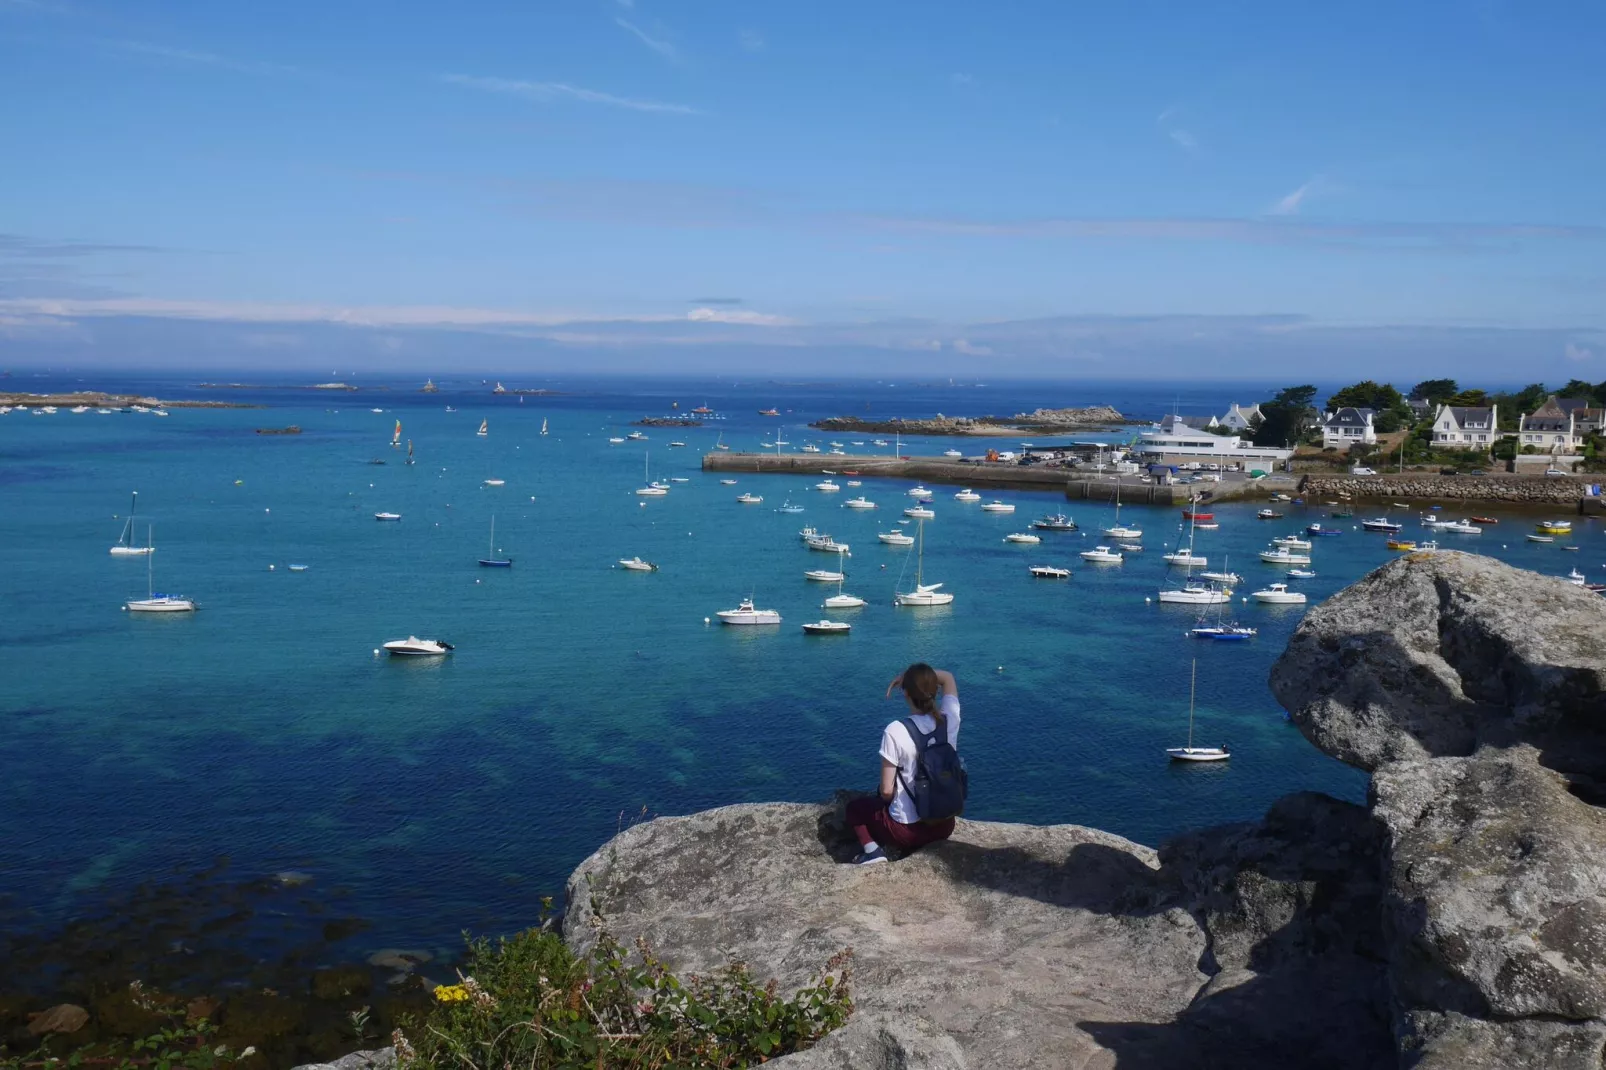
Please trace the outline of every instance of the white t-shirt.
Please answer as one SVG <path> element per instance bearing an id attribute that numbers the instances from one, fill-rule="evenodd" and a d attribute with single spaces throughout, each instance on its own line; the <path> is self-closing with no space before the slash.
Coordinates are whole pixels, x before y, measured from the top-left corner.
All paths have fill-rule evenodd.
<path id="1" fill-rule="evenodd" d="M 917 750 L 906 725 L 900 719 L 888 725 L 884 732 L 879 755 L 898 767 L 899 773 L 896 779 L 895 794 L 889 809 L 890 819 L 901 824 L 913 824 L 919 820 L 914 803 L 906 789 L 905 782 L 914 782 Z M 945 717 L 948 742 L 956 747 L 961 717 L 961 707 L 957 696 L 943 694 L 939 701 L 939 708 Z M 935 718 L 926 714 L 913 714 L 914 723 L 925 733 L 932 733 L 936 727 Z"/>

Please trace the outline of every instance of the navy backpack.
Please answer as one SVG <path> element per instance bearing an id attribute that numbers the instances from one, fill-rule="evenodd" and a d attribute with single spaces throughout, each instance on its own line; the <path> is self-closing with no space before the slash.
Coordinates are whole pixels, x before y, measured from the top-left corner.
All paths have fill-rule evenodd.
<path id="1" fill-rule="evenodd" d="M 904 779 L 900 767 L 899 778 L 914 804 L 920 823 L 936 823 L 960 816 L 963 811 L 968 789 L 968 774 L 963 760 L 948 739 L 946 718 L 940 721 L 932 733 L 922 733 L 912 716 L 901 719 L 916 748 L 915 772 L 912 784 Z"/>

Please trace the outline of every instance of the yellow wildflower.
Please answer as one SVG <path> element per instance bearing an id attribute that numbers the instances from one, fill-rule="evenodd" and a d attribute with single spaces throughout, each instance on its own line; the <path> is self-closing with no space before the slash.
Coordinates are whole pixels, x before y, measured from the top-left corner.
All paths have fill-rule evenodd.
<path id="1" fill-rule="evenodd" d="M 443 985 L 434 989 L 434 998 L 441 1002 L 454 1002 L 465 1001 L 470 998 L 470 993 L 464 985 Z"/>

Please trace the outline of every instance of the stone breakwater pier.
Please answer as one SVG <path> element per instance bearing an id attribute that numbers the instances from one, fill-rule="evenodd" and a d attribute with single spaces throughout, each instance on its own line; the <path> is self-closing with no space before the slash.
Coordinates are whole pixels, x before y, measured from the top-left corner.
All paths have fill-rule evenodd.
<path id="1" fill-rule="evenodd" d="M 1583 513 L 1597 514 L 1603 511 L 1600 497 L 1586 495 L 1588 481 L 1567 477 L 1472 476 L 1406 475 L 1382 477 L 1306 477 L 1299 486 L 1300 493 L 1312 500 L 1355 498 L 1477 502 L 1540 507 L 1563 507 Z"/>
<path id="2" fill-rule="evenodd" d="M 1026 465 L 961 463 L 943 458 L 827 455 L 823 454 L 784 455 L 724 452 L 704 455 L 702 465 L 703 471 L 900 479 L 977 488 L 1058 491 L 1073 500 L 1113 500 L 1119 485 L 1122 504 L 1169 506 L 1185 505 L 1195 497 L 1204 502 L 1218 502 L 1295 489 L 1293 480 L 1251 482 L 1240 475 L 1225 477 L 1222 482 L 1185 485 L 1163 485 L 1143 481 L 1139 476 L 1099 477 L 1080 469 Z"/>

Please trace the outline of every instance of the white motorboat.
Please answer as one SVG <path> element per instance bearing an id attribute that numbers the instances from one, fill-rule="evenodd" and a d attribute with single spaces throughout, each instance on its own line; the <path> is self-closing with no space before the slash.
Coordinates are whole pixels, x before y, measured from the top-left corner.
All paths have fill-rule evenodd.
<path id="1" fill-rule="evenodd" d="M 1581 587 L 1587 586 L 1587 577 L 1576 568 L 1571 569 L 1566 579 L 1570 584 Z"/>
<path id="2" fill-rule="evenodd" d="M 893 532 L 881 533 L 877 535 L 878 540 L 886 544 L 897 546 L 909 546 L 915 543 L 916 539 L 901 532 Z"/>
<path id="3" fill-rule="evenodd" d="M 941 591 L 942 583 L 928 585 L 923 583 L 923 520 L 918 527 L 917 570 L 915 585 L 913 591 L 897 593 L 894 601 L 896 606 L 927 607 L 952 604 L 955 596 L 951 593 Z"/>
<path id="4" fill-rule="evenodd" d="M 1234 572 L 1228 571 L 1205 571 L 1198 574 L 1201 579 L 1231 587 L 1235 587 L 1241 585 L 1243 581 L 1241 576 Z"/>
<path id="5" fill-rule="evenodd" d="M 627 434 L 626 439 L 634 441 L 641 441 L 646 440 L 648 436 L 644 433 L 639 431 L 634 431 Z"/>
<path id="6" fill-rule="evenodd" d="M 738 480 L 734 479 L 727 478 L 719 480 L 722 485 L 736 485 Z"/>
<path id="7" fill-rule="evenodd" d="M 1450 523 L 1438 525 L 1438 530 L 1450 533 L 1463 534 L 1481 534 L 1484 529 L 1465 520 L 1461 520 Z"/>
<path id="8" fill-rule="evenodd" d="M 850 544 L 837 542 L 829 535 L 813 536 L 805 540 L 806 544 L 810 550 L 825 552 L 844 554 L 850 553 Z"/>
<path id="9" fill-rule="evenodd" d="M 802 630 L 809 634 L 845 634 L 851 630 L 851 625 L 846 622 L 840 622 L 823 619 L 816 622 L 802 624 Z"/>
<path id="10" fill-rule="evenodd" d="M 670 477 L 669 481 L 671 484 L 678 483 L 687 483 L 690 481 L 689 477 Z"/>
<path id="11" fill-rule="evenodd" d="M 482 485 L 489 487 L 499 487 L 505 485 L 505 480 L 499 479 L 487 479 L 482 481 Z"/>
<path id="12" fill-rule="evenodd" d="M 929 519 L 933 519 L 935 515 L 933 510 L 922 506 L 909 507 L 902 512 L 904 516 L 920 520 Z"/>
<path id="13" fill-rule="evenodd" d="M 1527 541 L 1538 543 L 1552 543 L 1555 541 L 1554 537 L 1547 535 L 1528 534 L 1526 537 Z"/>
<path id="14" fill-rule="evenodd" d="M 1004 536 L 1004 541 L 1014 543 L 1035 545 L 1041 543 L 1041 537 L 1027 533 L 1012 533 Z"/>
<path id="15" fill-rule="evenodd" d="M 1295 535 L 1273 537 L 1272 543 L 1277 546 L 1282 546 L 1294 550 L 1303 550 L 1308 551 L 1312 549 L 1312 544 L 1310 540 L 1302 539 Z"/>
<path id="16" fill-rule="evenodd" d="M 1117 551 L 1106 545 L 1099 545 L 1090 550 L 1081 552 L 1080 557 L 1088 561 L 1098 563 L 1111 563 L 1120 564 L 1124 559 L 1122 553 Z"/>
<path id="17" fill-rule="evenodd" d="M 799 537 L 805 542 L 807 542 L 814 538 L 821 537 L 816 527 L 810 526 L 806 526 L 798 532 Z"/>
<path id="18" fill-rule="evenodd" d="M 722 624 L 731 625 L 780 625 L 781 617 L 777 611 L 769 609 L 756 609 L 751 597 L 743 600 L 737 608 L 718 611 L 716 615 Z"/>
<path id="19" fill-rule="evenodd" d="M 1312 563 L 1309 554 L 1297 554 L 1291 551 L 1286 547 L 1278 547 L 1272 550 L 1259 551 L 1259 556 L 1262 561 L 1271 564 L 1294 565 L 1306 565 Z"/>
<path id="20" fill-rule="evenodd" d="M 800 452 L 807 453 L 817 454 L 821 453 L 821 449 L 817 445 L 811 444 L 806 444 L 800 448 Z"/>
<path id="21" fill-rule="evenodd" d="M 1176 550 L 1164 554 L 1163 558 L 1168 564 L 1191 569 L 1205 567 L 1208 563 L 1208 557 L 1194 553 L 1191 547 L 1181 547 Z"/>
<path id="22" fill-rule="evenodd" d="M 874 439 L 872 445 L 879 447 L 884 447 L 889 445 L 888 441 L 881 439 Z"/>
<path id="23" fill-rule="evenodd" d="M 1454 521 L 1431 514 L 1422 514 L 1419 519 L 1422 526 L 1431 528 L 1442 527 L 1453 523 Z"/>
<path id="24" fill-rule="evenodd" d="M 147 598 L 142 600 L 131 600 L 125 603 L 123 609 L 132 612 L 191 612 L 197 609 L 196 602 L 182 597 L 155 593 L 153 589 L 153 554 L 147 554 Z M 153 529 L 148 526 L 147 545 L 154 547 Z"/>
<path id="25" fill-rule="evenodd" d="M 1214 585 L 1206 585 L 1190 582 L 1179 588 L 1166 589 L 1159 592 L 1157 599 L 1160 603 L 1177 604 L 1212 605 L 1230 602 L 1232 593 L 1230 589 Z"/>
<path id="26" fill-rule="evenodd" d="M 1135 553 L 1142 552 L 1143 548 L 1141 544 L 1130 542 L 1118 542 L 1116 545 L 1119 550 L 1128 553 Z"/>
<path id="27" fill-rule="evenodd" d="M 914 497 L 931 497 L 933 493 L 922 485 L 918 485 L 907 492 L 907 495 Z"/>
<path id="28" fill-rule="evenodd" d="M 814 490 L 825 492 L 835 492 L 841 489 L 840 485 L 828 479 L 814 485 Z"/>
<path id="29" fill-rule="evenodd" d="M 1308 600 L 1303 592 L 1290 591 L 1287 584 L 1281 583 L 1272 583 L 1265 589 L 1253 592 L 1252 596 L 1257 602 L 1276 604 L 1304 604 Z"/>
<path id="30" fill-rule="evenodd" d="M 829 454 L 834 455 L 846 456 L 845 450 L 838 448 L 833 448 L 828 451 Z"/>
<path id="31" fill-rule="evenodd" d="M 622 437 L 609 437 L 607 441 L 611 444 L 623 444 L 626 440 Z"/>
<path id="32" fill-rule="evenodd" d="M 109 549 L 109 553 L 114 556 L 145 556 L 153 553 L 154 546 L 139 547 L 134 544 L 133 526 L 135 514 L 137 507 L 137 491 L 132 494 L 131 509 L 117 543 Z"/>
<path id="33" fill-rule="evenodd" d="M 1305 579 L 1314 578 L 1318 575 L 1314 570 L 1294 568 L 1289 568 L 1286 573 L 1289 577 Z"/>
<path id="34" fill-rule="evenodd" d="M 961 502 L 976 502 L 982 499 L 981 495 L 966 487 L 953 495 L 954 499 Z"/>
<path id="35" fill-rule="evenodd" d="M 876 504 L 861 495 L 842 503 L 844 508 L 860 510 L 868 510 L 877 508 Z"/>
<path id="36" fill-rule="evenodd" d="M 846 486 L 856 488 L 862 486 L 862 480 L 846 480 Z"/>
<path id="37" fill-rule="evenodd" d="M 1004 514 L 1015 512 L 1015 505 L 995 500 L 984 504 L 980 507 L 981 511 Z"/>
<path id="38" fill-rule="evenodd" d="M 383 644 L 383 649 L 393 656 L 438 656 L 450 653 L 454 648 L 449 642 L 431 639 L 421 639 L 415 636 L 410 636 L 406 639 L 389 641 Z"/>
<path id="39" fill-rule="evenodd" d="M 743 504 L 755 504 L 762 503 L 763 499 L 762 496 L 756 495 L 750 492 L 745 492 L 737 496 L 736 501 Z"/>
<path id="40" fill-rule="evenodd" d="M 845 573 L 838 571 L 818 569 L 805 571 L 805 579 L 818 582 L 839 583 L 845 579 Z"/>
<path id="41" fill-rule="evenodd" d="M 654 572 L 659 569 L 655 564 L 645 561 L 638 556 L 627 559 L 620 559 L 618 563 L 620 567 L 626 570 L 645 572 Z"/>
<path id="42" fill-rule="evenodd" d="M 687 444 L 682 441 L 672 441 L 668 443 L 669 448 L 684 448 Z"/>
<path id="43" fill-rule="evenodd" d="M 782 505 L 775 511 L 785 514 L 794 514 L 801 513 L 805 511 L 804 507 L 792 504 L 789 500 L 785 500 Z"/>
<path id="44" fill-rule="evenodd" d="M 293 563 L 288 565 L 288 570 L 291 572 L 303 572 L 308 570 L 309 566 L 305 564 L 297 564 Z"/>
<path id="45" fill-rule="evenodd" d="M 1053 578 L 1059 579 L 1071 577 L 1070 569 L 1044 565 L 1029 566 L 1029 573 L 1036 578 Z"/>
<path id="46" fill-rule="evenodd" d="M 374 518 L 378 521 L 390 522 L 391 521 L 398 521 L 402 518 L 401 514 L 388 512 L 380 512 L 374 514 Z"/>
<path id="47" fill-rule="evenodd" d="M 81 405 L 72 408 L 71 412 L 75 414 L 81 414 L 89 412 L 89 406 Z"/>
<path id="48" fill-rule="evenodd" d="M 1361 523 L 1362 528 L 1367 531 L 1391 533 L 1397 533 L 1402 530 L 1403 525 L 1385 518 L 1364 519 Z"/>
<path id="49" fill-rule="evenodd" d="M 866 600 L 855 595 L 839 593 L 825 599 L 823 604 L 824 608 L 831 609 L 856 608 L 867 605 Z"/>
<path id="50" fill-rule="evenodd" d="M 1166 753 L 1174 761 L 1210 762 L 1225 760 L 1231 756 L 1227 747 L 1197 747 L 1193 746 L 1194 734 L 1195 706 L 1197 671 L 1197 658 L 1193 660 L 1192 679 L 1190 686 L 1190 701 L 1188 743 L 1185 747 L 1167 749 Z"/>
<path id="51" fill-rule="evenodd" d="M 1057 513 L 1044 516 L 1034 521 L 1032 525 L 1034 529 L 1066 532 L 1078 530 L 1078 526 L 1073 520 L 1063 513 Z"/>
<path id="52" fill-rule="evenodd" d="M 956 449 L 951 449 L 944 451 L 943 456 L 950 458 L 960 458 L 963 456 L 962 452 Z"/>

